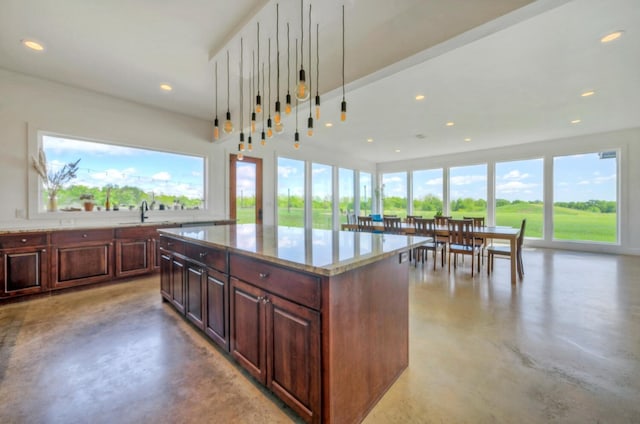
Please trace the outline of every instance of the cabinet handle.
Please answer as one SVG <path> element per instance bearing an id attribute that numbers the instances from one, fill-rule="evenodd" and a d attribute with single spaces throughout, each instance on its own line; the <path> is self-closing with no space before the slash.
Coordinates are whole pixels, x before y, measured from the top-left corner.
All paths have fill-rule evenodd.
<path id="1" fill-rule="evenodd" d="M 173 246 L 174 244 L 175 243 L 169 242 L 167 242 L 167 246 Z"/>
<path id="2" fill-rule="evenodd" d="M 23 243 L 26 243 L 27 241 L 27 239 L 23 239 L 25 238 L 21 239 L 22 244 Z"/>
<path id="3" fill-rule="evenodd" d="M 83 238 L 87 238 L 89 236 L 87 234 L 83 234 L 82 236 Z"/>
<path id="4" fill-rule="evenodd" d="M 260 302 L 264 300 L 264 297 L 260 296 L 258 296 L 257 299 L 258 302 Z"/>
<path id="5" fill-rule="evenodd" d="M 261 279 L 265 279 L 269 277 L 269 273 L 259 273 L 259 276 Z"/>
<path id="6" fill-rule="evenodd" d="M 263 304 L 266 304 L 270 302 L 270 300 L 266 297 L 264 297 L 263 300 Z"/>
<path id="7" fill-rule="evenodd" d="M 41 251 L 42 253 L 46 253 L 48 251 L 46 249 L 42 249 Z"/>
<path id="8" fill-rule="evenodd" d="M 205 258 L 203 257 L 207 256 L 207 252 L 200 252 L 199 255 L 200 258 Z"/>

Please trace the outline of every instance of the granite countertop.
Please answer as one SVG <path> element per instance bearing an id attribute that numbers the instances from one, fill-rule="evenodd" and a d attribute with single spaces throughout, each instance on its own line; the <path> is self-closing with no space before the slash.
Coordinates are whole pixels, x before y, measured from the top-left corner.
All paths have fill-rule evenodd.
<path id="1" fill-rule="evenodd" d="M 224 219 L 209 219 L 195 222 L 189 221 L 174 221 L 170 220 L 160 221 L 147 221 L 143 223 L 138 221 L 124 222 L 102 222 L 96 221 L 95 223 L 70 226 L 64 226 L 55 224 L 29 227 L 18 227 L 14 228 L 0 229 L 0 235 L 7 234 L 12 234 L 30 232 L 48 232 L 66 230 L 88 230 L 104 228 L 118 228 L 141 227 L 151 227 L 155 226 L 168 227 L 184 227 L 208 225 L 227 225 L 234 224 L 236 220 Z"/>
<path id="2" fill-rule="evenodd" d="M 229 226 L 207 226 L 184 228 L 174 228 L 160 229 L 159 233 L 193 242 L 202 245 L 228 249 L 231 252 L 235 252 L 305 271 L 327 276 L 335 275 L 392 256 L 431 240 L 425 237 L 359 232 L 340 231 L 246 224 Z"/>

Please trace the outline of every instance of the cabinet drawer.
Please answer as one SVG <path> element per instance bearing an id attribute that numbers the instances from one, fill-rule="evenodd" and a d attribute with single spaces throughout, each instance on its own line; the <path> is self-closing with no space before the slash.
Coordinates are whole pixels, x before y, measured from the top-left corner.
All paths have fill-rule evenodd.
<path id="1" fill-rule="evenodd" d="M 72 244 L 99 241 L 107 241 L 113 239 L 113 229 L 91 229 L 89 230 L 69 230 L 53 232 L 51 237 L 52 239 L 52 244 L 56 245 L 67 244 Z"/>
<path id="2" fill-rule="evenodd" d="M 238 255 L 231 254 L 229 258 L 229 274 L 263 289 L 287 299 L 314 309 L 319 310 L 321 305 L 320 279 L 314 276 L 274 265 L 255 259 Z"/>
<path id="3" fill-rule="evenodd" d="M 34 233 L 26 232 L 17 234 L 5 235 L 0 236 L 0 249 L 19 248 L 23 247 L 40 246 L 48 244 L 48 240 L 47 233 Z"/>
<path id="4" fill-rule="evenodd" d="M 115 238 L 120 239 L 149 239 L 157 236 L 157 227 L 151 227 L 148 226 L 144 227 L 138 227 L 116 228 L 115 231 Z"/>
<path id="5" fill-rule="evenodd" d="M 182 241 L 161 235 L 159 241 L 159 247 L 166 251 L 175 252 L 184 255 L 185 251 L 185 243 Z"/>
<path id="6" fill-rule="evenodd" d="M 225 273 L 227 272 L 227 267 L 226 252 L 220 249 L 210 248 L 193 244 L 187 244 L 186 247 L 185 256 L 209 267 L 216 269 Z"/>

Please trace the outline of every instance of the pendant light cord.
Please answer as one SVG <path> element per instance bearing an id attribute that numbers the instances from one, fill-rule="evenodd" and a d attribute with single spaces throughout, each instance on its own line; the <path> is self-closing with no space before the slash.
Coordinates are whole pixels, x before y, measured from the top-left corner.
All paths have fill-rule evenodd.
<path id="1" fill-rule="evenodd" d="M 308 21 L 309 27 L 309 59 L 310 63 L 309 70 L 309 93 L 313 92 L 312 91 L 311 65 L 312 58 L 311 57 L 312 50 L 311 29 L 312 28 L 311 21 L 311 16 L 312 6 L 310 3 L 309 8 L 309 17 Z M 309 95 L 309 117 L 312 117 L 312 97 L 313 96 Z"/>
<path id="2" fill-rule="evenodd" d="M 231 111 L 230 110 L 229 104 L 230 90 L 230 84 L 229 77 L 230 73 L 229 68 L 229 52 L 227 49 L 227 112 Z"/>
<path id="3" fill-rule="evenodd" d="M 296 124 L 296 134 L 298 131 L 298 105 L 299 101 L 296 95 L 296 114 L 295 118 Z M 298 59 L 297 48 L 298 41 L 296 38 L 296 42 L 295 51 L 296 51 L 295 58 L 295 66 L 297 70 Z"/>
<path id="4" fill-rule="evenodd" d="M 265 124 L 265 115 L 263 110 L 262 117 L 262 132 L 264 132 Z M 263 93 L 264 91 L 264 79 L 265 81 L 264 74 L 264 63 L 262 63 L 262 68 L 263 86 Z"/>
<path id="5" fill-rule="evenodd" d="M 217 119 L 218 113 L 218 71 L 217 60 L 215 63 L 215 116 Z"/>
<path id="6" fill-rule="evenodd" d="M 320 94 L 319 93 L 319 24 L 317 24 L 316 39 L 317 43 L 316 50 L 317 55 L 316 60 L 316 95 Z"/>
<path id="7" fill-rule="evenodd" d="M 239 85 L 240 95 L 240 132 L 242 135 L 243 129 L 243 38 L 241 38 L 241 43 L 240 41 L 241 46 L 240 57 L 240 81 Z"/>
<path id="8" fill-rule="evenodd" d="M 290 89 L 290 42 L 289 27 L 289 23 L 287 23 L 287 49 L 288 53 L 287 58 L 287 67 L 288 71 L 287 76 L 287 92 L 289 95 Z"/>
<path id="9" fill-rule="evenodd" d="M 342 79 L 343 85 L 342 89 L 343 95 L 343 102 L 345 99 L 345 27 L 344 8 L 344 4 L 342 7 Z"/>
<path id="10" fill-rule="evenodd" d="M 301 69 L 303 69 L 303 64 L 304 36 L 303 15 L 303 4 L 304 0 L 301 0 L 301 22 L 300 20 L 301 26 L 301 41 L 300 45 L 301 49 L 300 56 L 300 61 Z"/>
<path id="11" fill-rule="evenodd" d="M 260 26 L 258 21 L 257 26 L 257 50 L 258 66 L 259 68 L 260 58 L 260 41 L 259 43 L 260 37 L 259 38 L 260 30 Z M 257 87 L 258 87 L 257 92 L 259 96 L 260 90 L 260 73 L 258 68 Z"/>
<path id="12" fill-rule="evenodd" d="M 277 99 L 279 102 L 280 82 L 280 71 L 279 62 L 280 64 L 279 57 L 279 24 L 278 26 L 279 20 L 279 4 L 276 4 L 276 38 L 277 60 Z"/>
<path id="13" fill-rule="evenodd" d="M 268 97 L 266 101 L 268 109 L 268 115 L 270 119 L 270 115 L 271 93 L 271 64 L 270 60 L 271 46 L 271 42 L 270 44 L 271 39 L 269 37 L 268 42 L 268 77 L 269 81 L 268 86 Z"/>

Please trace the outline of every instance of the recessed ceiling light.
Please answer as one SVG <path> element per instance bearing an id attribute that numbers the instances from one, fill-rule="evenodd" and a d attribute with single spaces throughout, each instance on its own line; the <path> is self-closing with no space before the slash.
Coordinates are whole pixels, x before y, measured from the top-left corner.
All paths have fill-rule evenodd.
<path id="1" fill-rule="evenodd" d="M 331 127 L 334 125 L 330 122 L 326 122 L 328 123 L 325 123 L 325 127 Z"/>
<path id="2" fill-rule="evenodd" d="M 171 85 L 164 83 L 160 85 L 160 87 L 163 91 L 167 91 L 168 92 L 173 90 L 171 89 L 173 89 Z"/>
<path id="3" fill-rule="evenodd" d="M 590 90 L 590 91 L 583 92 L 581 95 L 583 97 L 587 97 L 591 96 L 595 94 L 595 91 Z"/>
<path id="4" fill-rule="evenodd" d="M 620 30 L 609 33 L 600 39 L 601 43 L 607 43 L 615 40 L 619 38 L 623 35 L 624 31 Z"/>
<path id="5" fill-rule="evenodd" d="M 469 142 L 473 139 L 469 138 L 465 138 L 464 140 L 465 142 Z"/>
<path id="6" fill-rule="evenodd" d="M 425 97 L 424 95 L 420 94 L 418 95 L 417 96 L 416 94 L 415 99 L 419 101 L 419 100 L 423 100 Z"/>
<path id="7" fill-rule="evenodd" d="M 22 40 L 22 44 L 27 47 L 33 50 L 38 51 L 43 51 L 45 47 L 41 44 L 33 40 L 25 39 L 26 40 Z"/>
<path id="8" fill-rule="evenodd" d="M 402 150 L 399 149 L 395 149 L 395 152 L 398 153 Z"/>
<path id="9" fill-rule="evenodd" d="M 445 125 L 449 127 L 451 127 L 455 125 L 455 123 L 451 121 L 450 121 L 445 124 Z"/>
<path id="10" fill-rule="evenodd" d="M 571 121 L 571 124 L 577 124 L 581 122 L 581 119 L 575 119 Z"/>
<path id="11" fill-rule="evenodd" d="M 367 140 L 365 140 L 369 143 L 372 143 L 374 141 L 373 138 L 367 138 Z"/>

